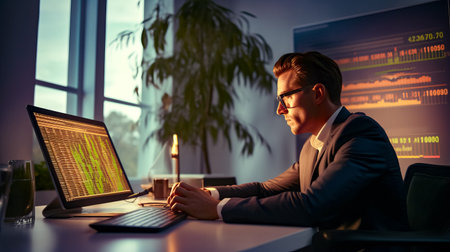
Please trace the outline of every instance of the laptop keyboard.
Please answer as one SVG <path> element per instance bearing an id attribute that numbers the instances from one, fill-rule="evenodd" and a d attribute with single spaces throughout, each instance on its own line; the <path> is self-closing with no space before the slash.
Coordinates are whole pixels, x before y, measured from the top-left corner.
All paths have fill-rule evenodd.
<path id="1" fill-rule="evenodd" d="M 109 219 L 90 224 L 91 227 L 101 232 L 159 232 L 185 219 L 187 214 L 172 211 L 168 208 L 148 207 L 144 207 L 125 214 L 113 217 Z"/>

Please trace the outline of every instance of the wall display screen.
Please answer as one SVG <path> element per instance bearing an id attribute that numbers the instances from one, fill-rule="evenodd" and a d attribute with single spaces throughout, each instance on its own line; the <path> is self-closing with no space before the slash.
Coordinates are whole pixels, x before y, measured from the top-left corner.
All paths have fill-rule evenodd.
<path id="1" fill-rule="evenodd" d="M 351 112 L 362 111 L 375 119 L 384 127 L 397 154 L 403 173 L 410 164 L 418 162 L 441 164 L 450 164 L 450 120 L 449 87 L 450 80 L 449 7 L 448 0 L 444 0 L 347 19 L 294 28 L 294 48 L 296 52 L 318 51 L 330 57 L 338 63 L 343 75 L 342 102 Z"/>

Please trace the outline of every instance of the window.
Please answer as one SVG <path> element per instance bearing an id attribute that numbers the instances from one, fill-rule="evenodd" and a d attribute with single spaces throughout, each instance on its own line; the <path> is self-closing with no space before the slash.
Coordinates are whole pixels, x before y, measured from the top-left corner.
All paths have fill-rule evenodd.
<path id="1" fill-rule="evenodd" d="M 104 121 L 106 125 L 122 164 L 124 166 L 129 177 L 136 177 L 138 174 L 138 164 L 137 166 L 138 158 L 139 134 L 138 121 L 140 116 L 141 110 L 140 108 L 106 101 L 104 105 L 104 114 L 105 118 Z"/>
<path id="2" fill-rule="evenodd" d="M 133 177 L 138 176 L 138 157 L 139 135 L 138 123 L 141 112 L 141 107 L 138 103 L 137 96 L 134 91 L 136 87 L 141 90 L 142 81 L 140 77 L 138 65 L 142 54 L 142 49 L 139 39 L 133 39 L 122 41 L 118 40 L 118 34 L 127 31 L 139 31 L 141 23 L 143 19 L 143 7 L 141 1 L 137 0 L 133 1 L 113 0 L 109 0 L 107 3 L 105 47 L 105 68 L 104 81 L 105 85 L 104 116 L 105 122 L 111 135 L 117 151 L 122 163 L 126 169 L 128 176 Z"/>
<path id="3" fill-rule="evenodd" d="M 129 177 L 141 176 L 147 174 L 146 167 L 138 168 L 139 143 L 139 133 L 138 122 L 144 107 L 139 104 L 137 97 L 134 93 L 134 88 L 142 86 L 140 75 L 135 65 L 140 63 L 139 57 L 141 57 L 139 38 L 124 46 L 112 42 L 120 32 L 127 30 L 137 30 L 143 18 L 144 0 L 125 1 L 121 0 L 40 0 L 40 16 L 38 32 L 38 43 L 36 69 L 35 98 L 35 105 L 41 107 L 62 112 L 99 120 L 104 120 L 109 130 L 119 156 Z M 36 142 L 33 148 L 33 162 L 40 162 L 44 159 Z"/>
<path id="4" fill-rule="evenodd" d="M 70 0 L 40 0 L 40 12 L 38 36 L 36 71 L 36 77 L 37 81 L 35 91 L 35 105 L 38 106 L 63 112 L 66 112 L 67 100 L 67 91 L 62 88 L 67 86 L 68 72 L 69 39 L 70 7 Z M 60 90 L 56 89 L 55 86 L 59 86 Z"/>
<path id="5" fill-rule="evenodd" d="M 107 4 L 106 27 L 106 40 L 105 69 L 105 97 L 116 99 L 133 103 L 137 103 L 136 95 L 134 93 L 134 88 L 141 85 L 141 79 L 138 70 L 138 66 L 142 53 L 142 49 L 139 38 L 131 38 L 130 40 L 121 42 L 116 39 L 119 33 L 127 31 L 140 31 L 140 24 L 143 19 L 143 10 L 139 0 L 130 1 L 116 0 L 108 0 Z"/>

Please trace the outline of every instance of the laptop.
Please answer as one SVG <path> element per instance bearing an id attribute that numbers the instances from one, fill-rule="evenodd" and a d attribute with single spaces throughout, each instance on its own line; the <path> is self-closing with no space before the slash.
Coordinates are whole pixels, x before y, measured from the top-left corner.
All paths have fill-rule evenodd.
<path id="1" fill-rule="evenodd" d="M 98 231 L 141 232 L 158 232 L 184 219 L 186 215 L 178 212 L 174 212 L 166 208 L 144 207 L 131 211 L 122 209 L 94 209 L 87 207 L 105 203 L 129 199 L 134 193 L 109 134 L 106 126 L 103 122 L 84 118 L 28 105 L 27 109 L 31 122 L 42 152 L 48 166 L 58 197 L 44 208 L 43 215 L 47 218 L 64 218 L 78 216 L 115 216 L 110 219 L 89 225 Z M 146 212 L 151 212 L 159 216 L 156 220 Z M 154 222 L 148 226 L 142 225 L 145 221 Z M 137 223 L 132 218 L 141 218 Z"/>

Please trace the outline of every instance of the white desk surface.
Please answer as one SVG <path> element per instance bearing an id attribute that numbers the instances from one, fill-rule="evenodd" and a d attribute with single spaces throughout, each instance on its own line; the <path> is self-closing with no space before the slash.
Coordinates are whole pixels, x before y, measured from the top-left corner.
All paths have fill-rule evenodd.
<path id="1" fill-rule="evenodd" d="M 55 251 L 68 252 L 72 251 L 81 252 L 101 251 L 108 252 L 161 251 L 213 251 L 217 252 L 224 251 L 292 251 L 309 245 L 314 232 L 314 228 L 258 225 L 236 224 L 227 224 L 220 221 L 205 221 L 189 219 L 159 233 L 98 233 L 87 224 L 104 219 L 103 217 L 80 217 L 64 219 L 45 219 L 42 215 L 43 206 L 37 206 L 36 211 L 36 218 L 34 226 L 20 229 L 5 227 L 0 231 L 0 247 L 2 252 L 12 251 L 17 252 L 26 251 L 41 252 L 51 252 Z"/>

